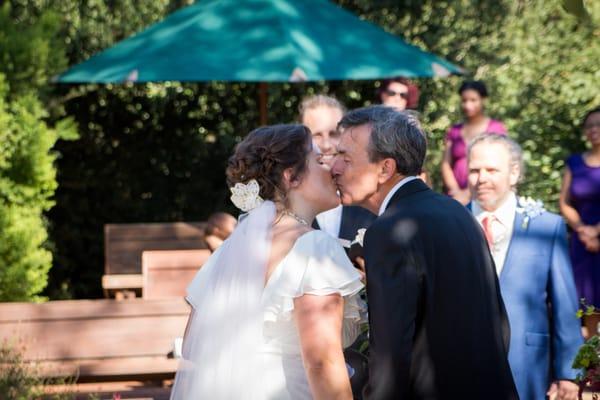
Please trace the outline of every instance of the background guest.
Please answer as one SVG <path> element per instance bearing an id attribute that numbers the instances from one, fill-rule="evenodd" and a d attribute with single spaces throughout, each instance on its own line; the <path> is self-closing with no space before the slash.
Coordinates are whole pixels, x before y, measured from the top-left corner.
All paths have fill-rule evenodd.
<path id="1" fill-rule="evenodd" d="M 400 111 L 403 111 L 407 109 L 414 110 L 417 108 L 419 100 L 419 91 L 418 86 L 409 80 L 403 77 L 395 77 L 383 81 L 377 92 L 380 102 L 384 105 L 393 107 Z"/>
<path id="2" fill-rule="evenodd" d="M 418 105 L 420 92 L 417 85 L 411 81 L 403 77 L 395 77 L 383 81 L 377 92 L 377 94 L 381 104 L 389 106 L 401 111 L 414 111 Z M 432 186 L 429 173 L 426 171 L 424 165 L 421 172 L 418 176 L 431 187 Z M 418 119 L 418 112 L 415 111 L 415 116 Z"/>
<path id="3" fill-rule="evenodd" d="M 499 278 L 500 288 L 510 323 L 510 343 L 508 359 L 520 399 L 545 399 L 547 394 L 553 400 L 576 400 L 580 388 L 573 381 L 578 373 L 571 366 L 582 340 L 579 321 L 576 316 L 578 300 L 568 253 L 565 223 L 560 216 L 546 211 L 540 203 L 533 203 L 528 207 L 523 207 L 524 200 L 516 197 L 516 184 L 520 180 L 523 169 L 522 150 L 518 144 L 506 136 L 484 135 L 475 139 L 469 149 L 468 165 L 469 169 L 469 185 L 474 201 L 468 206 L 484 230 Z"/>
<path id="4" fill-rule="evenodd" d="M 492 119 L 485 114 L 485 102 L 488 96 L 487 88 L 482 81 L 466 81 L 460 87 L 458 92 L 461 98 L 461 107 L 465 121 L 454 125 L 447 131 L 444 155 L 441 167 L 441 172 L 444 186 L 450 196 L 464 204 L 468 203 L 470 199 L 470 194 L 467 184 L 467 149 L 469 142 L 480 134 L 485 133 L 506 135 L 507 130 L 502 122 Z"/>
<path id="5" fill-rule="evenodd" d="M 209 249 L 213 252 L 226 240 L 236 227 L 238 221 L 231 215 L 224 212 L 217 212 L 210 215 L 207 221 L 207 226 L 205 230 L 205 241 Z"/>
<path id="6" fill-rule="evenodd" d="M 308 127 L 311 132 L 314 142 L 319 148 L 322 154 L 321 162 L 330 165 L 336 153 L 340 135 L 337 129 L 337 125 L 345 113 L 345 107 L 335 98 L 324 95 L 315 95 L 304 98 L 299 108 L 299 118 L 302 124 Z M 340 206 L 322 213 L 316 216 L 314 227 L 325 231 L 334 237 L 342 239 L 347 246 L 356 236 L 358 229 L 367 228 L 375 218 L 373 214 L 362 208 L 354 206 Z"/>
<path id="7" fill-rule="evenodd" d="M 560 209 L 568 224 L 573 230 L 570 242 L 570 252 L 579 298 L 585 298 L 585 302 L 600 308 L 600 158 L 600 107 L 587 112 L 583 120 L 583 129 L 587 142 L 591 145 L 591 149 L 581 154 L 575 154 L 568 158 L 563 178 L 560 200 Z M 600 320 L 599 316 L 590 316 L 585 318 L 589 334 L 595 334 L 597 330 L 597 325 Z"/>

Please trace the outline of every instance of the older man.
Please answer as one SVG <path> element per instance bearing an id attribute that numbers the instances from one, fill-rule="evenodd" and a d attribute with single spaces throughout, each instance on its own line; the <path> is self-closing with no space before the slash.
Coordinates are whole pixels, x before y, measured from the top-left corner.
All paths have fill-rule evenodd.
<path id="1" fill-rule="evenodd" d="M 577 372 L 570 367 L 582 341 L 579 322 L 576 317 L 577 305 L 577 296 L 567 249 L 565 224 L 558 215 L 545 211 L 541 203 L 517 198 L 515 188 L 522 174 L 522 151 L 517 143 L 505 136 L 488 135 L 476 138 L 471 145 L 468 156 L 468 181 L 473 200 L 470 207 L 478 222 L 482 225 L 493 256 L 511 328 L 509 360 L 514 379 L 521 399 L 544 399 L 546 395 L 561 400 L 576 400 L 579 386 L 572 382 Z"/>
<path id="2" fill-rule="evenodd" d="M 302 124 L 308 127 L 311 132 L 314 142 L 319 148 L 322 154 L 322 162 L 330 166 L 336 153 L 336 147 L 339 141 L 339 133 L 336 126 L 345 113 L 345 107 L 335 98 L 324 95 L 314 95 L 303 99 L 300 106 L 300 120 Z M 372 213 L 360 207 L 340 206 L 336 208 L 322 213 L 316 216 L 316 227 L 343 241 L 348 246 L 356 236 L 359 229 L 368 227 L 375 217 Z"/>
<path id="3" fill-rule="evenodd" d="M 332 172 L 340 191 L 343 204 L 360 205 L 379 215 L 368 230 L 364 239 L 370 324 L 369 383 L 365 391 L 368 399 L 516 399 L 517 395 L 507 359 L 508 326 L 492 259 L 480 227 L 467 210 L 456 201 L 431 191 L 416 175 L 420 172 L 426 151 L 426 141 L 416 119 L 384 106 L 374 106 L 348 112 L 340 122 L 342 132 Z"/>

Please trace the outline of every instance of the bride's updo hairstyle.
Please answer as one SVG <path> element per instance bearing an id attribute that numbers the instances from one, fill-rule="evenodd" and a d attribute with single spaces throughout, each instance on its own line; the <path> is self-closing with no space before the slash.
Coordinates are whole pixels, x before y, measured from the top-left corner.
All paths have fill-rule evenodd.
<path id="1" fill-rule="evenodd" d="M 312 140 L 310 132 L 305 126 L 297 124 L 282 124 L 257 128 L 251 132 L 238 144 L 234 153 L 229 159 L 226 173 L 228 186 L 232 187 L 237 183 L 246 183 L 254 178 L 260 186 L 260 195 L 264 200 L 268 200 L 285 202 L 287 192 L 283 180 L 283 171 L 292 168 L 292 179 L 300 179 L 307 168 L 307 158 L 312 148 Z"/>

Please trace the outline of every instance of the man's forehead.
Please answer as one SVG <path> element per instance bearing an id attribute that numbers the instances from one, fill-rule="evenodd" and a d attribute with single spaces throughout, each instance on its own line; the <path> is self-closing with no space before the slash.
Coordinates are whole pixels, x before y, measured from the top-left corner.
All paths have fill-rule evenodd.
<path id="1" fill-rule="evenodd" d="M 469 164 L 499 165 L 506 164 L 507 166 L 510 162 L 510 154 L 507 148 L 500 143 L 476 143 L 470 150 L 468 160 Z"/>
<path id="2" fill-rule="evenodd" d="M 486 155 L 486 157 L 499 158 L 503 158 L 510 155 L 507 147 L 501 143 L 489 142 L 481 142 L 477 143 L 471 147 L 470 152 L 472 154 L 479 154 Z"/>
<path id="3" fill-rule="evenodd" d="M 341 134 L 340 138 L 340 145 L 350 146 L 352 147 L 364 145 L 368 142 L 370 135 L 370 131 L 371 127 L 368 125 L 358 125 L 360 126 L 355 126 L 343 128 L 338 128 Z"/>
<path id="4" fill-rule="evenodd" d="M 338 131 L 340 134 L 340 139 L 336 147 L 337 147 L 338 152 L 345 153 L 352 150 L 357 145 L 353 137 L 349 134 L 348 130 L 344 130 L 338 129 Z"/>

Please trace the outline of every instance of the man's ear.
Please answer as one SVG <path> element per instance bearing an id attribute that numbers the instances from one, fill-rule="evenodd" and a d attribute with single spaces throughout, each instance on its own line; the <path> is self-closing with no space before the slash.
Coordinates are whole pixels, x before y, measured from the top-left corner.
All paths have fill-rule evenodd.
<path id="1" fill-rule="evenodd" d="M 396 161 L 392 158 L 386 158 L 378 162 L 379 164 L 379 183 L 382 184 L 386 182 L 394 176 L 397 172 L 397 168 Z"/>
<path id="2" fill-rule="evenodd" d="M 293 170 L 292 168 L 288 168 L 283 171 L 283 182 L 286 188 L 289 189 L 297 187 L 300 183 L 299 179 L 293 177 Z"/>

